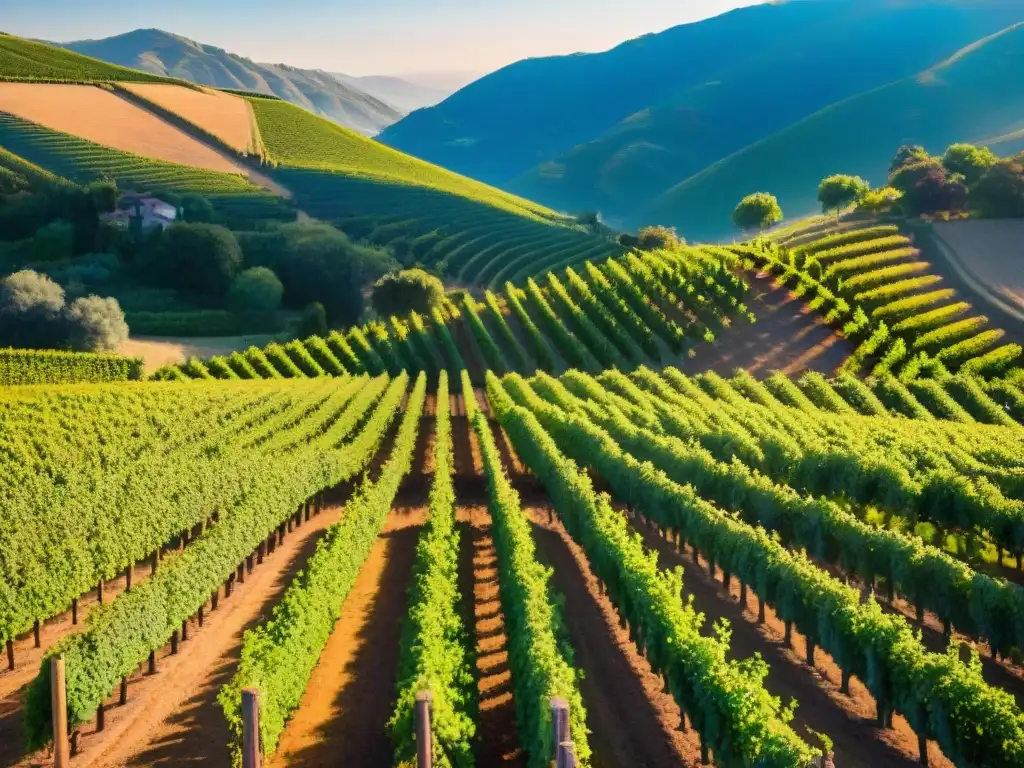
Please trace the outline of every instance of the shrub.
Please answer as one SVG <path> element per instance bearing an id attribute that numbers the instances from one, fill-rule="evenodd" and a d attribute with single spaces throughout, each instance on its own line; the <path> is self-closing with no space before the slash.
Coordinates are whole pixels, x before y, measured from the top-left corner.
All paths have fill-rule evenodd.
<path id="1" fill-rule="evenodd" d="M 685 243 L 678 235 L 675 229 L 663 226 L 648 226 L 640 229 L 637 238 L 637 247 L 643 250 L 655 250 L 672 249 Z"/>
<path id="2" fill-rule="evenodd" d="M 998 158 L 989 148 L 960 143 L 951 145 L 946 151 L 942 159 L 943 166 L 951 173 L 961 174 L 968 185 L 973 184 L 981 178 L 987 170 L 997 163 Z"/>
<path id="3" fill-rule="evenodd" d="M 216 216 L 213 206 L 207 198 L 201 195 L 193 193 L 182 195 L 181 203 L 182 216 L 185 222 L 192 223 L 210 223 L 214 221 Z"/>
<path id="4" fill-rule="evenodd" d="M 235 278 L 230 287 L 228 298 L 229 307 L 237 312 L 273 312 L 280 308 L 284 289 L 282 284 L 273 271 L 265 267 L 253 267 L 244 271 Z"/>
<path id="5" fill-rule="evenodd" d="M 129 331 L 123 311 L 115 299 L 89 296 L 76 299 L 66 310 L 65 317 L 67 327 L 68 341 L 72 349 L 80 351 L 113 351 L 121 343 L 128 339 Z"/>
<path id="6" fill-rule="evenodd" d="M 388 317 L 394 315 L 403 316 L 413 311 L 428 315 L 435 307 L 440 305 L 445 297 L 444 285 L 440 280 L 421 269 L 410 269 L 385 275 L 374 284 L 371 299 L 374 308 L 381 317 Z"/>
<path id="7" fill-rule="evenodd" d="M 75 236 L 74 227 L 68 221 L 55 221 L 41 227 L 36 231 L 33 243 L 33 258 L 40 261 L 58 261 L 72 257 L 74 253 L 74 244 Z"/>

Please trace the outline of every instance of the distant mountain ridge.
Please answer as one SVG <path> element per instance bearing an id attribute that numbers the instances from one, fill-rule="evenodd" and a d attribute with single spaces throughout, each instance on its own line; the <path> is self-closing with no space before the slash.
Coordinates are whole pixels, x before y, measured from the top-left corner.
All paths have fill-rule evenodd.
<path id="1" fill-rule="evenodd" d="M 454 92 L 447 89 L 433 88 L 415 83 L 407 79 L 395 76 L 351 76 L 343 73 L 331 72 L 330 74 L 343 83 L 351 85 L 386 102 L 406 112 L 438 104 Z"/>
<path id="2" fill-rule="evenodd" d="M 99 40 L 83 40 L 57 44 L 69 50 L 112 63 L 215 87 L 239 89 L 275 95 L 370 137 L 404 116 L 405 111 L 367 93 L 353 84 L 343 82 L 324 71 L 298 68 L 282 64 L 262 64 L 224 50 L 157 29 L 142 29 Z"/>
<path id="3" fill-rule="evenodd" d="M 667 209 L 650 205 L 666 191 L 720 161 L 836 103 L 919 73 L 968 45 L 1024 19 L 1024 5 L 1018 0 L 810 0 L 756 5 L 632 40 L 605 52 L 523 60 L 480 79 L 433 108 L 420 110 L 384 130 L 379 138 L 394 147 L 567 212 L 598 211 L 614 226 L 646 224 L 641 215 Z M 842 153 L 835 155 L 836 172 L 858 172 L 844 164 Z"/>

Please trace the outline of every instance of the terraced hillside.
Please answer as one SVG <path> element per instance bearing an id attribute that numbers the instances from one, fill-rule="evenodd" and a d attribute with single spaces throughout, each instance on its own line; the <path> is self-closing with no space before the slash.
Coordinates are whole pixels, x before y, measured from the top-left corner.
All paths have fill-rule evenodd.
<path id="1" fill-rule="evenodd" d="M 400 249 L 399 257 L 436 267 L 446 277 L 465 284 L 499 286 L 502 281 L 540 272 L 549 267 L 622 252 L 616 245 L 569 227 L 573 221 L 534 203 L 410 157 L 284 102 L 264 99 L 250 99 L 270 162 L 276 166 L 271 175 L 293 192 L 300 207 L 311 215 L 331 222 L 355 237 Z"/>

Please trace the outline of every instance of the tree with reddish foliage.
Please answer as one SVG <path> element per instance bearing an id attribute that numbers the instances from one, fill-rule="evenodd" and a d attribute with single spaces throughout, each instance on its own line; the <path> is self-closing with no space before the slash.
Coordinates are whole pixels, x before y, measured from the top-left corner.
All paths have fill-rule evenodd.
<path id="1" fill-rule="evenodd" d="M 945 169 L 939 170 L 932 169 L 916 183 L 912 191 L 905 196 L 904 205 L 912 214 L 931 214 L 941 212 L 959 212 L 967 207 L 967 188 L 961 175 L 947 173 Z"/>

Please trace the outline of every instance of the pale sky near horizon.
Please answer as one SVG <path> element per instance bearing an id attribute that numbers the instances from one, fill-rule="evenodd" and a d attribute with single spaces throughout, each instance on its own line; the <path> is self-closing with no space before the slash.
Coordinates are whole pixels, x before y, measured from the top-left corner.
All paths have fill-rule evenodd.
<path id="1" fill-rule="evenodd" d="M 355 75 L 450 71 L 489 72 L 526 57 L 606 50 L 628 39 L 723 13 L 734 8 L 758 4 L 761 0 L 475 0 L 170 0 L 163 2 L 127 2 L 123 0 L 3 0 L 0 29 L 15 35 L 60 41 L 107 37 L 140 28 L 159 28 L 260 61 L 345 72 Z"/>

